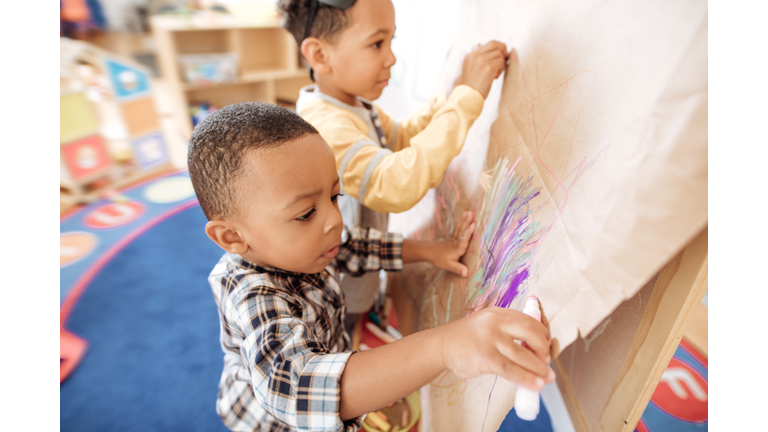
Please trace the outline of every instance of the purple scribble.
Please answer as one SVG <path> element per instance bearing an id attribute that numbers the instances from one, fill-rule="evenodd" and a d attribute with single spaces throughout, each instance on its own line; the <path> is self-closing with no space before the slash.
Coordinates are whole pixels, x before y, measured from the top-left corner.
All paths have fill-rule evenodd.
<path id="1" fill-rule="evenodd" d="M 508 290 L 503 293 L 502 297 L 498 299 L 494 305 L 504 308 L 507 308 L 516 297 L 518 294 L 520 285 L 528 279 L 529 275 L 528 269 L 529 268 L 525 267 L 514 277 L 512 281 Z"/>
<path id="2" fill-rule="evenodd" d="M 532 220 L 530 201 L 540 195 L 539 188 L 533 187 L 533 175 L 521 176 L 514 171 L 520 158 L 511 167 L 507 159 L 500 160 L 494 170 L 489 191 L 486 195 L 481 212 L 485 222 L 480 243 L 481 255 L 478 266 L 470 283 L 468 302 L 473 311 L 489 306 L 509 307 L 516 297 L 524 293 L 526 280 L 530 277 L 533 253 L 539 244 L 539 223 Z"/>

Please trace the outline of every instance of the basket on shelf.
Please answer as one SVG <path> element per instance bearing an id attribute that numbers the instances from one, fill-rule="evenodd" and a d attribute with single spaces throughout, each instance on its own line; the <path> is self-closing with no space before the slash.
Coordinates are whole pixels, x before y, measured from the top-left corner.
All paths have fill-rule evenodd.
<path id="1" fill-rule="evenodd" d="M 192 54 L 180 54 L 179 58 L 186 81 L 193 84 L 202 85 L 218 84 L 237 81 L 239 60 L 237 53 L 231 52 L 226 52 L 222 53 Z"/>

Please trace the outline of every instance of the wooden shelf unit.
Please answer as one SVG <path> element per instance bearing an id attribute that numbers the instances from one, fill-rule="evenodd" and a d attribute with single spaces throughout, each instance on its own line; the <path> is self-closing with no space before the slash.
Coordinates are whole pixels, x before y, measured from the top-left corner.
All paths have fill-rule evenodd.
<path id="1" fill-rule="evenodd" d="M 292 36 L 281 27 L 277 18 L 256 22 L 242 22 L 224 14 L 215 14 L 199 19 L 191 20 L 170 16 L 153 16 L 150 21 L 157 48 L 158 59 L 162 73 L 173 94 L 175 110 L 178 114 L 183 133 L 190 137 L 192 130 L 192 122 L 188 113 L 190 103 L 206 101 L 219 108 L 235 103 L 251 101 L 275 103 L 279 100 L 295 103 L 300 88 L 311 83 L 308 69 L 300 66 L 298 48 Z M 234 82 L 206 85 L 186 82 L 178 55 L 192 54 L 225 53 L 237 53 L 239 59 L 237 78 Z"/>

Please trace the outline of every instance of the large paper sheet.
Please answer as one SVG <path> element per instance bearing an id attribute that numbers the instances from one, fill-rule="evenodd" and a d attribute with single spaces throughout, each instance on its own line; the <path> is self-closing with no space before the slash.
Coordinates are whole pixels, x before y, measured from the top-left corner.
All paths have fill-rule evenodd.
<path id="1" fill-rule="evenodd" d="M 413 210 L 391 217 L 390 231 L 400 231 L 413 238 L 439 238 L 450 233 L 454 218 L 467 209 L 475 210 L 479 224 L 465 261 L 471 270 L 465 280 L 425 265 L 412 265 L 391 278 L 399 295 L 407 297 L 410 308 L 398 310 L 404 323 L 412 323 L 412 329 L 423 329 L 445 324 L 480 308 L 495 305 L 520 309 L 530 293 L 539 297 L 550 320 L 552 333 L 562 348 L 592 331 L 623 301 L 632 297 L 670 258 L 707 224 L 707 2 L 698 1 L 663 1 L 625 2 L 556 0 L 548 2 L 498 1 L 461 1 L 460 29 L 438 83 L 448 88 L 458 74 L 463 57 L 478 44 L 496 38 L 513 50 L 504 78 L 495 83 L 482 114 L 471 129 L 461 155 L 453 161 L 440 186 L 429 193 Z M 422 430 L 449 431 L 496 430 L 514 402 L 514 385 L 492 375 L 461 381 L 448 372 L 422 391 L 423 413 Z"/>

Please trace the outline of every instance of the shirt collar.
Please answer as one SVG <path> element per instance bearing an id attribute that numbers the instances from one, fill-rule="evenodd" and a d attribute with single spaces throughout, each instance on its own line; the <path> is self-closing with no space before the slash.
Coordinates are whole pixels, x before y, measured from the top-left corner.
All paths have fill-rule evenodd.
<path id="1" fill-rule="evenodd" d="M 370 113 L 373 109 L 373 103 L 364 98 L 358 97 L 357 98 L 364 106 L 366 108 L 353 106 L 339 100 L 333 97 L 323 93 L 317 88 L 317 84 L 313 84 L 304 87 L 300 90 L 300 94 L 296 104 L 298 114 L 300 115 L 301 107 L 304 104 L 316 100 L 322 100 L 332 105 L 357 113 L 365 113 L 365 115 L 370 115 Z"/>
<path id="2" fill-rule="evenodd" d="M 237 254 L 229 253 L 232 262 L 237 266 L 244 269 L 251 270 L 261 273 L 285 275 L 295 277 L 312 277 L 317 275 L 290 271 L 274 267 L 261 266 L 249 261 Z"/>

